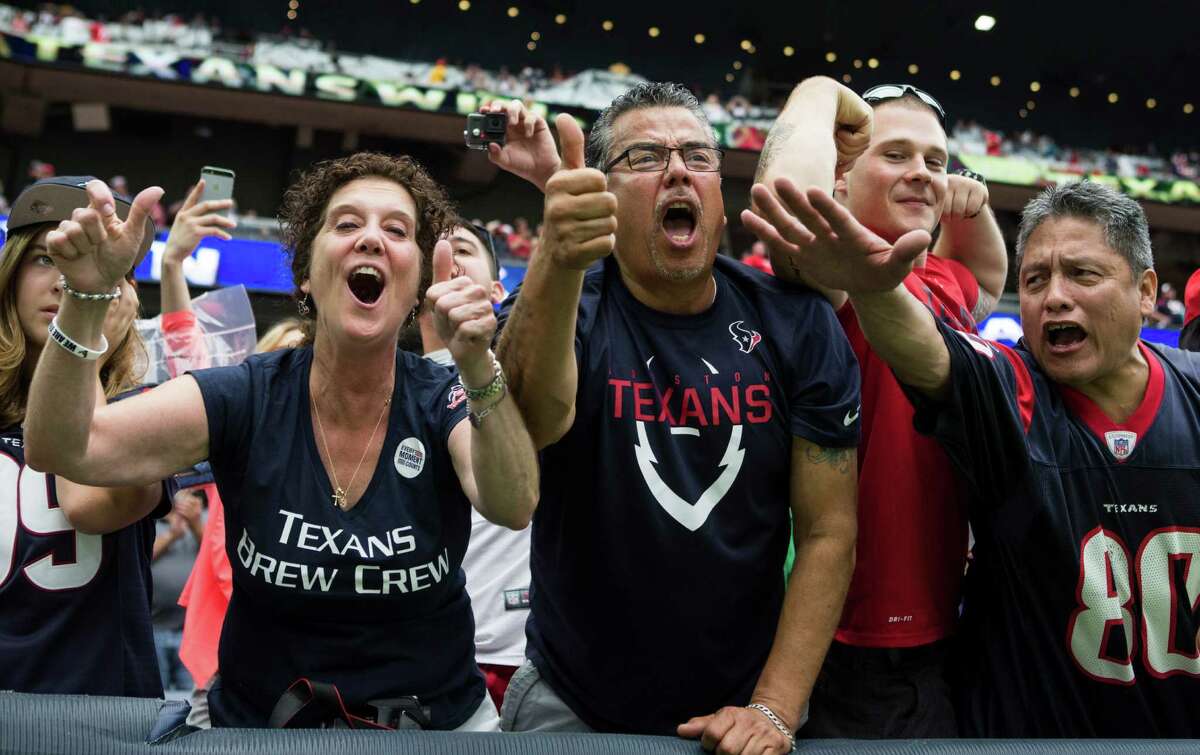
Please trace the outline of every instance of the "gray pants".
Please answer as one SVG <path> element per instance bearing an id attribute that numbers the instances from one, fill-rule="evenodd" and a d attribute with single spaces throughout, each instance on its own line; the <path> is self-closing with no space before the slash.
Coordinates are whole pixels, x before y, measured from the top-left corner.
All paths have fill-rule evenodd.
<path id="1" fill-rule="evenodd" d="M 504 699 L 500 714 L 500 725 L 502 730 L 508 732 L 548 731 L 553 732 L 581 732 L 590 733 L 595 731 L 580 719 L 540 675 L 532 661 L 526 660 L 511 678 Z"/>

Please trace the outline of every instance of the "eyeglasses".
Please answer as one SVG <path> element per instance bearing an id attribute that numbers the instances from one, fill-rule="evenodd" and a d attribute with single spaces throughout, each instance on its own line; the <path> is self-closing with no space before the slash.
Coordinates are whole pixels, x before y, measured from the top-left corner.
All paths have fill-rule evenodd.
<path id="1" fill-rule="evenodd" d="M 882 101 L 900 98 L 910 94 L 916 97 L 922 102 L 934 110 L 942 124 L 945 125 L 946 115 L 944 108 L 937 100 L 927 93 L 920 89 L 908 84 L 886 84 L 873 87 L 865 91 L 861 96 L 864 101 L 870 104 Z"/>
<path id="2" fill-rule="evenodd" d="M 610 172 L 613 167 L 623 160 L 627 161 L 631 170 L 637 172 L 662 172 L 668 168 L 672 152 L 679 152 L 684 165 L 691 172 L 718 172 L 721 167 L 721 162 L 724 152 L 719 148 L 697 145 L 692 145 L 681 147 L 668 147 L 661 145 L 636 145 L 629 148 L 607 164 L 604 169 L 604 173 Z"/>

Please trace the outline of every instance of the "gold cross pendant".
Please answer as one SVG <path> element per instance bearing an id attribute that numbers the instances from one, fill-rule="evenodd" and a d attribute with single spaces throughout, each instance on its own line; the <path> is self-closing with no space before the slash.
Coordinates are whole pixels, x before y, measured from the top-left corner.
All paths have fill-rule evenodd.
<path id="1" fill-rule="evenodd" d="M 331 498 L 335 507 L 341 509 L 345 507 L 346 493 L 341 487 L 337 487 Z"/>

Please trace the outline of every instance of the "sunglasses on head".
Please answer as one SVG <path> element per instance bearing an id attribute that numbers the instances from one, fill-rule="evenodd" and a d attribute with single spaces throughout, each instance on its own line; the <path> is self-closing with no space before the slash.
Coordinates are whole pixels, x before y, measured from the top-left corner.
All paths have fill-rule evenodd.
<path id="1" fill-rule="evenodd" d="M 861 96 L 864 101 L 870 104 L 903 97 L 907 95 L 915 96 L 922 102 L 934 110 L 944 127 L 946 120 L 946 112 L 940 103 L 930 95 L 917 87 L 907 84 L 885 84 L 873 87 L 865 91 Z"/>

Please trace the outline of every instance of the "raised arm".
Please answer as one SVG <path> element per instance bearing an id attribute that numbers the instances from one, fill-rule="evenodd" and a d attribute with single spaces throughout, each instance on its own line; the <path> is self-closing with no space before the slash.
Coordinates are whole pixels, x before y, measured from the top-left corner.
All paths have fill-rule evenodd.
<path id="1" fill-rule="evenodd" d="M 869 145 L 873 111 L 854 92 L 827 77 L 812 77 L 797 85 L 769 133 L 756 170 L 755 182 L 772 191 L 777 179 L 787 179 L 792 185 L 804 188 L 814 186 L 833 192 L 835 180 L 852 167 L 856 159 Z M 837 309 L 845 300 L 844 293 L 823 286 L 801 266 L 789 248 L 769 237 L 763 239 L 769 249 L 773 268 L 779 277 L 802 282 L 821 291 Z M 756 213 L 761 210 L 761 199 L 756 191 L 752 196 L 752 207 Z"/>
<path id="2" fill-rule="evenodd" d="M 573 424 L 578 375 L 574 349 L 577 314 L 585 271 L 591 264 L 611 253 L 615 244 L 616 218 L 616 197 L 607 190 L 606 178 L 600 171 L 584 167 L 584 137 L 573 117 L 563 114 L 556 121 L 562 145 L 562 167 L 546 184 L 544 227 L 539 253 L 533 256 L 517 300 L 496 349 L 535 446 L 542 448 L 562 437 Z"/>
<path id="3" fill-rule="evenodd" d="M 950 175 L 941 222 L 941 233 L 932 250 L 935 255 L 960 262 L 973 274 L 979 284 L 979 294 L 972 316 L 979 322 L 992 312 L 1003 290 L 1006 278 L 1008 258 L 1004 240 L 989 204 L 989 193 L 984 183 L 963 175 Z"/>
<path id="4" fill-rule="evenodd" d="M 213 237 L 229 240 L 231 236 L 227 231 L 236 227 L 236 221 L 216 213 L 232 207 L 232 199 L 200 201 L 206 183 L 202 178 L 191 190 L 175 219 L 167 239 L 162 257 L 161 286 L 162 310 L 164 314 L 192 309 L 189 289 L 183 271 L 183 263 L 192 253 L 202 239 Z"/>
<path id="5" fill-rule="evenodd" d="M 77 345 L 71 351 L 89 353 L 102 348 L 107 302 L 86 301 L 65 293 L 55 323 L 61 335 L 52 337 L 42 352 L 31 384 L 25 429 L 27 461 L 36 469 L 61 475 L 82 484 L 111 487 L 149 485 L 208 456 L 207 419 L 198 386 L 190 377 L 173 380 L 147 393 L 110 405 L 97 408 L 98 361 L 84 359 L 60 345 L 63 334 Z M 109 188 L 97 180 L 88 184 L 90 207 L 78 210 L 47 236 L 47 248 L 71 288 L 84 293 L 111 293 L 132 265 L 142 241 L 145 215 L 161 195 L 161 188 L 144 189 L 135 199 L 126 223 L 117 218 Z"/>
<path id="6" fill-rule="evenodd" d="M 505 388 L 503 376 L 495 371 L 496 361 L 489 349 L 497 325 L 488 291 L 464 275 L 451 279 L 453 265 L 452 250 L 448 241 L 442 240 L 436 246 L 433 259 L 433 283 L 427 291 L 426 298 L 438 336 L 451 352 L 465 389 L 472 421 L 459 423 L 451 432 L 448 445 L 462 487 L 474 507 L 486 518 L 495 523 L 518 530 L 528 526 L 536 507 L 539 485 L 537 456 L 519 409 Z"/>

